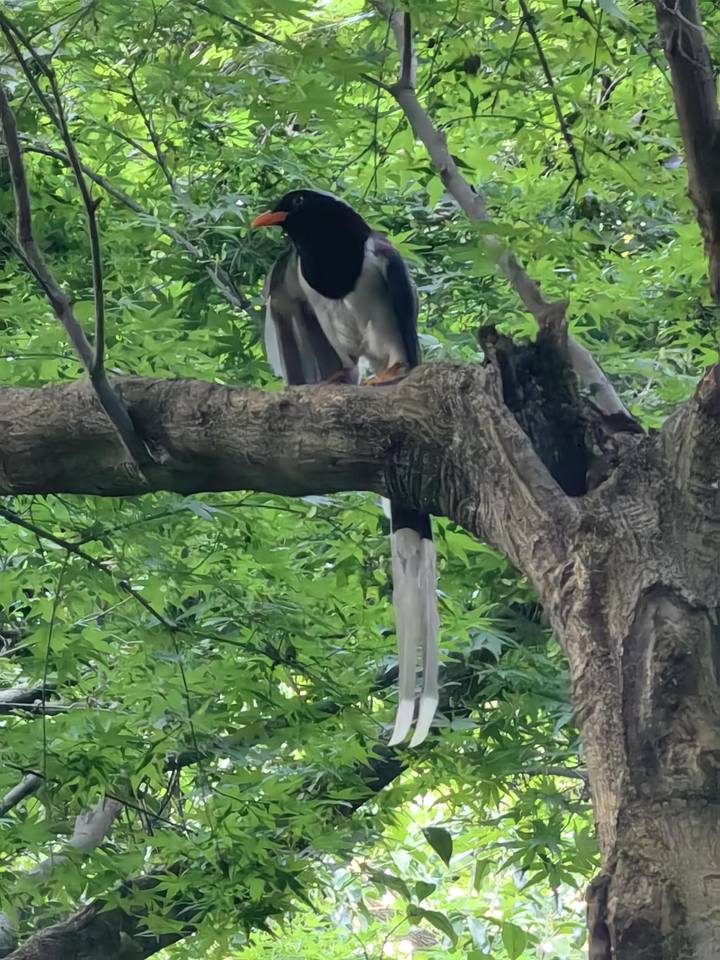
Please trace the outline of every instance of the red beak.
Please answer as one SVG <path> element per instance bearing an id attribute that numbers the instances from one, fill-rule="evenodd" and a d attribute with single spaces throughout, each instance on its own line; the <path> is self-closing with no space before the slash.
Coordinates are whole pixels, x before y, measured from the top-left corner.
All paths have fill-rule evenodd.
<path id="1" fill-rule="evenodd" d="M 258 216 L 252 222 L 250 227 L 254 228 L 281 224 L 286 220 L 288 213 L 284 211 L 271 211 Z"/>

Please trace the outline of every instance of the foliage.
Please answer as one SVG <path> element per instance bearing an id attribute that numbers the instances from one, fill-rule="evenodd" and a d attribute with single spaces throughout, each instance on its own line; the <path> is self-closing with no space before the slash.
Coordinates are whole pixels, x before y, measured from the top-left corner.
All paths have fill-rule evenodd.
<path id="1" fill-rule="evenodd" d="M 444 657 L 453 678 L 443 734 L 376 790 L 367 765 L 389 762 L 378 744 L 393 707 L 386 673 L 393 663 L 386 523 L 373 499 L 360 495 L 298 500 L 232 493 L 184 498 L 163 494 L 122 501 L 75 497 L 19 498 L 4 503 L 32 526 L 0 526 L 1 687 L 45 685 L 54 711 L 16 711 L 2 719 L 1 796 L 29 770 L 43 775 L 44 787 L 3 820 L 0 905 L 16 917 L 23 934 L 70 911 L 82 897 L 115 897 L 119 880 L 155 870 L 170 903 L 180 884 L 196 905 L 200 931 L 171 955 L 259 958 L 400 956 L 425 944 L 428 958 L 577 957 L 582 936 L 579 892 L 593 869 L 593 852 L 562 663 L 526 583 L 495 554 L 447 522 L 438 522 Z M 427 356 L 479 360 L 474 331 L 491 320 L 520 337 L 533 329 L 484 250 L 483 234 L 458 214 L 391 99 L 362 76 L 391 80 L 397 58 L 383 18 L 357 0 L 189 0 L 164 4 L 156 0 L 14 0 L 9 14 L 55 68 L 81 160 L 98 176 L 111 368 L 119 372 L 162 377 L 195 377 L 276 389 L 259 346 L 262 278 L 280 246 L 277 236 L 248 232 L 249 219 L 286 188 L 309 183 L 341 192 L 411 258 L 422 299 L 422 331 Z M 665 67 L 654 37 L 651 5 L 542 1 L 531 8 L 577 161 L 568 150 L 537 53 L 514 0 L 413 0 L 421 95 L 465 173 L 488 199 L 495 232 L 516 251 L 551 294 L 571 298 L 572 329 L 611 374 L 634 413 L 656 426 L 716 352 L 704 287 L 704 264 L 689 202 Z M 92 319 L 92 281 L 81 205 L 52 128 L 8 53 L 0 61 L 24 140 L 38 241 L 86 323 Z M 30 386 L 78 377 L 78 368 L 48 307 L 1 238 L 12 218 L 12 196 L 0 157 L 0 383 Z M 23 873 L 66 837 L 75 816 L 105 792 L 122 798 L 126 807 L 107 844 L 88 858 L 73 857 L 41 885 Z M 157 910 L 148 923 L 154 932 L 183 927 L 170 911 Z M 82 542 L 85 558 L 63 548 L 62 541 Z"/>

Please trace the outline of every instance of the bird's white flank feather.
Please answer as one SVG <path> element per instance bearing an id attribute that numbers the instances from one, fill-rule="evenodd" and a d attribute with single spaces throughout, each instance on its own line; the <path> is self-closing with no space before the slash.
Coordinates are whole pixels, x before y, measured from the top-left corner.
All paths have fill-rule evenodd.
<path id="1" fill-rule="evenodd" d="M 285 378 L 285 370 L 281 358 L 277 335 L 276 327 L 269 301 L 266 307 L 264 337 L 267 359 L 272 369 L 276 376 Z"/>

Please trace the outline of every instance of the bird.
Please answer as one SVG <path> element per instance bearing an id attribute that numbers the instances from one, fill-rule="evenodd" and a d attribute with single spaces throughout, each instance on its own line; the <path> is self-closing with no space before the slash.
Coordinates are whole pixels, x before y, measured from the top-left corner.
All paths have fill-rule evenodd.
<path id="1" fill-rule="evenodd" d="M 273 263 L 262 291 L 266 302 L 265 349 L 272 368 L 289 385 L 341 382 L 357 385 L 363 360 L 373 372 L 366 385 L 381 385 L 397 381 L 421 362 L 417 330 L 418 296 L 404 259 L 384 234 L 374 230 L 351 205 L 333 194 L 313 189 L 298 189 L 287 192 L 269 211 L 254 218 L 251 227 L 281 226 L 292 245 Z M 439 662 L 436 554 L 429 516 L 397 502 L 384 502 L 391 524 L 391 560 L 396 631 L 398 646 L 398 706 L 389 746 L 404 742 L 414 723 L 418 663 L 422 663 L 422 684 L 411 748 L 425 741 L 433 722 L 439 699 L 438 666 Z"/>

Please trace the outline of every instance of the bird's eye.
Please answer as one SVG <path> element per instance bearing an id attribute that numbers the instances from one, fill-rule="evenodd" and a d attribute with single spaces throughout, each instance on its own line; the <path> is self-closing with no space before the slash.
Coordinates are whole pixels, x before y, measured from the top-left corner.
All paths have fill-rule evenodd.
<path id="1" fill-rule="evenodd" d="M 302 207 L 304 203 L 304 197 L 300 194 L 294 197 L 292 202 L 294 209 L 298 209 Z"/>

